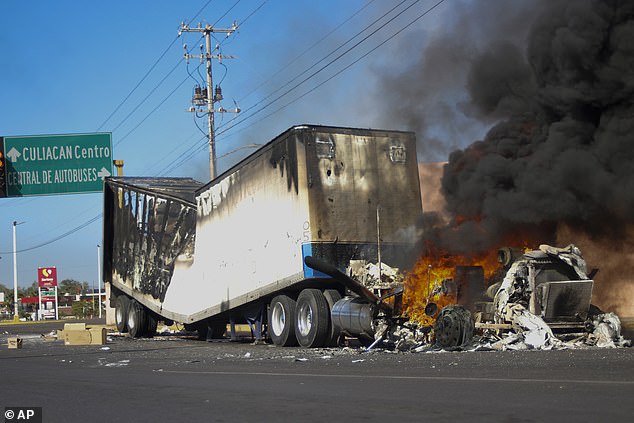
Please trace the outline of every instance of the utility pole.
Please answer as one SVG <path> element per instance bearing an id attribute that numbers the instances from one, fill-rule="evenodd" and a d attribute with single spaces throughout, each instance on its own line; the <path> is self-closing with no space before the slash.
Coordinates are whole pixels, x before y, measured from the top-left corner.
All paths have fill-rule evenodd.
<path id="1" fill-rule="evenodd" d="M 179 35 L 183 32 L 198 32 L 204 34 L 205 40 L 205 53 L 201 44 L 201 55 L 192 55 L 188 53 L 186 44 L 184 47 L 184 56 L 187 62 L 192 58 L 198 58 L 206 61 L 206 67 L 207 73 L 206 77 L 207 87 L 196 86 L 192 101 L 193 105 L 189 110 L 192 112 L 199 112 L 199 106 L 207 106 L 208 130 L 209 158 L 210 176 L 212 180 L 217 176 L 216 164 L 214 117 L 214 112 L 223 113 L 230 112 L 237 113 L 241 112 L 239 108 L 228 110 L 221 107 L 217 109 L 214 108 L 214 103 L 223 100 L 221 87 L 217 86 L 213 89 L 212 64 L 212 59 L 217 59 L 220 61 L 227 58 L 235 58 L 232 56 L 225 56 L 219 53 L 214 55 L 211 48 L 211 33 L 223 33 L 229 35 L 237 30 L 237 26 L 235 23 L 229 28 L 215 28 L 208 24 L 204 26 L 200 24 L 196 27 L 191 28 L 188 24 L 182 23 L 179 31 Z M 217 44 L 215 50 L 220 49 Z"/>

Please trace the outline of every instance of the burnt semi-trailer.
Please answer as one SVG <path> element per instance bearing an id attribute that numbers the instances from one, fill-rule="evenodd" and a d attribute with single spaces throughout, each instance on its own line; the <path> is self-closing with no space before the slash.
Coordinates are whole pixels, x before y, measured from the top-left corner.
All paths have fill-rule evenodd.
<path id="1" fill-rule="evenodd" d="M 198 329 L 201 336 L 223 336 L 228 322 L 245 318 L 259 328 L 263 322 L 268 337 L 277 345 L 326 346 L 335 342 L 340 332 L 364 335 L 357 327 L 368 312 L 375 313 L 388 306 L 341 275 L 352 260 L 380 261 L 395 266 L 405 266 L 409 250 L 408 235 L 422 214 L 414 133 L 406 132 L 303 125 L 291 128 L 207 184 L 184 178 L 107 178 L 105 185 L 104 226 L 104 281 L 110 284 L 110 304 L 114 307 L 118 329 L 133 336 L 152 335 L 159 320 L 180 322 Z M 353 297 L 372 307 L 358 307 Z"/>

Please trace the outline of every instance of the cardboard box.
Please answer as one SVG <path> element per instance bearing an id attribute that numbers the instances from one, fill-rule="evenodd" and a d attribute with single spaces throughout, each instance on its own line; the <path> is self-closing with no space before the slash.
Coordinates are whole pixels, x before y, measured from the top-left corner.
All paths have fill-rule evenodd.
<path id="1" fill-rule="evenodd" d="M 89 330 L 91 337 L 91 344 L 94 345 L 102 345 L 106 344 L 107 336 L 107 330 L 104 326 L 99 328 L 90 328 Z"/>
<path id="2" fill-rule="evenodd" d="M 8 338 L 8 348 L 11 349 L 18 349 L 22 348 L 22 339 L 18 337 L 10 337 L 12 338 Z"/>
<path id="3" fill-rule="evenodd" d="M 102 345 L 106 343 L 106 328 L 102 327 L 87 328 L 85 323 L 68 323 L 64 325 L 64 330 L 58 333 L 58 337 L 64 340 L 64 345 Z"/>

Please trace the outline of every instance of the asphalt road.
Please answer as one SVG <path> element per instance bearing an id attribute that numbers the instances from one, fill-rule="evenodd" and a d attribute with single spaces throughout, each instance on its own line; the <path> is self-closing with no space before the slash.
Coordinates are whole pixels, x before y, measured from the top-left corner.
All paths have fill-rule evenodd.
<path id="1" fill-rule="evenodd" d="M 519 422 L 572 421 L 578 422 L 631 421 L 634 411 L 634 349 L 593 349 L 565 351 L 394 353 L 379 350 L 367 353 L 355 348 L 303 349 L 241 343 L 196 341 L 193 337 L 174 335 L 145 339 L 114 337 L 104 346 L 64 346 L 61 341 L 48 341 L 39 336 L 62 324 L 48 323 L 42 325 L 0 326 L 0 344 L 5 344 L 8 337 L 17 334 L 23 336 L 23 348 L 10 350 L 0 345 L 0 408 L 11 406 L 43 407 L 43 422 L 186 422 L 193 421 L 234 422 L 421 421 Z"/>

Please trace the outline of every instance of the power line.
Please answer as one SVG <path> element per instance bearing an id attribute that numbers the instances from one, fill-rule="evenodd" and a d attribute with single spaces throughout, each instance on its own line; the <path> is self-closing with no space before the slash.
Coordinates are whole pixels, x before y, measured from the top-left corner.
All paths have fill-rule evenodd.
<path id="1" fill-rule="evenodd" d="M 207 139 L 206 133 L 204 136 L 199 138 L 194 142 L 192 146 L 180 155 L 175 160 L 164 167 L 158 174 L 161 176 L 176 168 L 190 159 L 199 151 L 206 147 L 207 145 L 206 143 L 194 149 L 194 147 L 202 141 Z"/>
<path id="2" fill-rule="evenodd" d="M 222 131 L 217 135 L 220 135 L 235 127 L 246 120 L 251 118 L 256 114 L 269 107 L 274 103 L 306 82 L 348 53 L 366 40 L 421 0 L 417 0 L 411 5 L 382 25 L 377 29 L 324 66 L 279 96 L 248 116 Z M 299 100 L 334 78 L 379 48 L 429 13 L 445 0 L 440 0 L 405 26 L 370 50 L 328 78 L 300 96 L 272 112 L 266 117 L 278 112 L 289 105 Z M 46 242 L 27 248 L 17 251 L 21 253 L 43 247 L 75 233 L 103 217 L 102 212 L 91 219 L 64 233 Z M 175 91 L 174 89 L 150 114 L 151 114 L 167 100 Z M 191 150 L 184 159 L 182 154 L 178 164 L 182 163 L 192 155 Z M 171 47 L 171 44 L 157 61 L 161 59 Z M 265 2 L 263 2 L 249 17 L 263 6 Z M 196 140 L 196 144 L 206 138 L 206 137 Z M 239 148 L 226 154 L 230 154 L 241 149 Z M 111 116 L 109 116 L 101 127 L 109 120 Z M 0 252 L 0 254 L 8 254 L 12 252 Z M 148 73 L 156 66 L 156 62 Z M 185 82 L 187 77 L 179 86 Z M 173 163 L 170 167 L 175 167 Z M 147 119 L 148 115 L 143 120 Z M 126 98 L 122 103 L 128 99 Z"/>
<path id="3" fill-rule="evenodd" d="M 275 77 L 287 69 L 298 60 L 324 40 L 364 10 L 374 2 L 374 0 L 371 0 L 368 2 L 334 28 L 319 39 L 297 56 L 278 69 L 277 71 L 264 81 L 258 85 L 241 98 L 239 101 L 243 101 L 260 88 L 265 85 Z"/>
<path id="4" fill-rule="evenodd" d="M 168 52 L 174 44 L 178 39 L 180 34 L 174 38 L 168 46 L 161 54 L 158 58 L 140 80 L 127 95 L 102 123 L 97 129 L 99 132 L 104 126 L 133 94 L 145 80 L 155 68 L 158 64 Z M 208 0 L 205 4 L 196 14 L 190 21 L 195 19 L 213 0 Z"/>
<path id="5" fill-rule="evenodd" d="M 264 116 L 247 126 L 235 131 L 234 134 L 243 130 L 275 114 L 309 94 L 313 92 L 317 89 L 336 77 L 372 53 L 415 23 L 429 13 L 446 0 L 440 0 L 408 24 L 400 29 L 375 47 L 364 54 L 317 85 L 301 95 L 280 107 L 274 111 Z M 218 133 L 219 136 L 233 128 L 230 127 Z"/>
<path id="6" fill-rule="evenodd" d="M 304 80 L 275 99 L 249 115 L 241 119 L 233 125 L 219 132 L 218 135 L 221 135 L 236 126 L 268 107 L 326 68 L 380 30 L 410 8 L 416 4 L 421 0 L 416 1 L 386 22 L 367 36 L 337 57 L 326 65 L 309 76 Z M 386 12 L 381 16 L 349 39 L 332 52 L 313 64 L 313 65 L 288 82 L 273 93 L 245 110 L 245 112 L 252 109 L 275 93 L 279 91 L 305 73 L 346 45 L 373 26 L 378 22 L 408 0 L 404 0 Z M 181 164 L 193 157 L 198 152 L 207 146 L 203 144 L 193 150 L 183 153 L 177 160 L 176 166 Z M 219 125 L 218 129 L 222 129 L 225 125 Z M 228 124 L 234 121 L 237 117 L 228 122 Z"/>
<path id="7" fill-rule="evenodd" d="M 317 61 L 300 73 L 280 86 L 250 107 L 244 110 L 243 114 L 254 108 L 267 100 L 301 77 L 326 59 L 334 54 L 360 35 L 406 2 L 408 0 L 403 0 L 371 23 L 351 37 L 338 47 Z M 417 3 L 419 0 L 416 0 Z"/>
<path id="8" fill-rule="evenodd" d="M 191 19 L 189 19 L 190 22 L 197 18 L 202 12 L 213 0 L 208 0 L 198 11 Z"/>
<path id="9" fill-rule="evenodd" d="M 101 213 L 84 223 L 79 225 L 76 227 L 50 240 L 40 244 L 27 248 L 19 250 L 16 250 L 16 253 L 21 253 L 34 250 L 43 247 L 75 233 L 103 217 L 103 213 Z M 0 254 L 9 254 L 14 252 L 12 250 L 7 252 L 0 252 Z"/>
<path id="10" fill-rule="evenodd" d="M 124 118 L 112 131 L 114 132 L 134 114 L 140 107 L 163 83 L 177 68 L 180 63 L 182 62 L 183 58 L 180 58 L 179 60 L 163 79 L 150 91 L 132 111 L 127 114 Z M 116 142 L 115 146 L 118 146 L 122 142 L 144 122 L 170 97 L 184 84 L 185 80 L 183 80 L 175 89 L 171 91 L 169 95 L 165 98 L 133 128 Z M 231 11 L 241 0 L 237 0 L 217 21 L 219 21 Z M 247 18 L 251 16 L 264 5 L 262 2 Z M 210 0 L 199 11 L 192 20 L 210 3 Z M 166 52 L 164 52 L 154 65 L 164 56 Z M 188 68 L 188 75 L 194 79 Z M 192 47 L 186 52 L 189 53 L 195 47 Z M 200 37 L 195 44 L 196 44 L 204 37 Z M 173 45 L 173 41 L 169 48 Z"/>
<path id="11" fill-rule="evenodd" d="M 132 95 L 145 80 L 172 47 L 179 37 L 177 36 L 168 46 L 150 68 L 141 79 L 128 94 L 119 104 L 102 123 L 97 129 L 99 132 L 104 126 L 114 115 Z"/>
<path id="12" fill-rule="evenodd" d="M 151 171 L 154 166 L 157 166 L 167 160 L 172 160 L 171 157 L 183 144 L 188 142 L 198 134 L 195 132 L 188 137 L 180 143 L 174 143 L 174 148 L 166 154 L 164 154 L 162 158 L 157 161 L 153 162 L 150 167 L 145 168 L 141 174 L 146 174 Z"/>
<path id="13" fill-rule="evenodd" d="M 178 67 L 184 58 L 180 58 L 168 73 L 141 101 L 119 124 L 119 125 L 112 130 L 114 132 L 133 114 L 137 111 L 140 107 L 162 84 Z M 114 145 L 117 146 L 133 132 L 162 105 L 183 85 L 186 80 L 181 81 L 177 87 L 172 90 L 169 95 L 165 98 L 132 129 L 117 141 Z M 191 74 L 188 69 L 188 76 L 195 80 Z M 191 51 L 193 47 L 187 51 Z M 201 37 L 198 41 L 203 38 Z"/>
<path id="14" fill-rule="evenodd" d="M 244 25 L 250 17 L 251 17 L 261 9 L 268 0 L 264 0 L 261 4 L 252 11 L 247 17 L 240 21 L 240 26 Z"/>
<path id="15" fill-rule="evenodd" d="M 197 139 L 187 150 L 182 153 L 171 163 L 162 168 L 158 173 L 160 175 L 167 173 L 172 169 L 177 167 L 188 160 L 200 150 L 194 147 L 200 142 L 207 139 L 207 136 Z M 239 26 L 240 28 L 266 4 L 268 0 L 264 0 L 243 19 L 240 22 Z M 213 24 L 215 25 L 232 10 L 239 1 L 238 1 L 220 18 Z M 225 38 L 219 45 L 223 45 L 228 38 Z M 191 74 L 188 68 L 188 72 L 194 81 L 196 80 Z M 195 121 L 197 128 L 202 131 L 200 128 Z"/>
<path id="16" fill-rule="evenodd" d="M 144 123 L 149 117 L 163 105 L 176 91 L 187 81 L 188 77 L 185 77 L 164 99 L 145 116 L 140 122 L 125 135 L 116 142 L 115 146 L 119 145 L 122 141 L 126 139 L 130 134 L 140 127 L 140 125 Z"/>
<path id="17" fill-rule="evenodd" d="M 422 0 L 415 0 L 413 3 L 402 10 L 397 14 L 384 23 L 333 59 L 290 88 L 285 91 L 255 111 L 239 120 L 234 126 L 234 127 L 256 115 L 293 91 L 326 69 L 363 43 L 375 34 L 415 5 Z M 220 135 L 229 129 L 225 129 L 217 134 Z M 365 30 L 364 30 L 351 38 L 354 38 Z M 251 109 L 256 106 L 251 106 L 247 111 Z M 399 5 L 403 3 L 402 1 Z"/>
<path id="18" fill-rule="evenodd" d="M 418 0 L 406 8 L 376 29 L 368 35 L 324 66 L 264 106 L 219 133 L 219 135 L 224 133 L 240 124 L 273 104 L 300 86 L 331 65 L 372 36 L 410 8 L 420 1 Z M 294 100 L 277 109 L 267 116 L 276 113 L 291 104 L 297 101 L 335 77 L 368 55 L 375 50 L 371 50 L 318 85 Z M 170 167 L 174 167 L 180 165 L 190 158 L 200 150 L 206 146 L 202 144 L 200 147 L 182 154 Z M 421 16 L 403 28 L 379 45 L 375 49 L 381 46 L 408 27 L 423 16 Z M 392 9 L 352 38 L 353 39 L 376 23 L 379 20 L 395 9 Z M 247 18 L 261 8 L 265 3 L 261 3 Z M 441 1 L 428 10 L 427 13 L 443 1 Z M 205 139 L 203 137 L 195 142 L 197 143 Z M 227 123 L 231 124 L 235 119 Z M 168 170 L 164 167 L 163 171 Z M 343 44 L 344 45 L 351 40 Z"/>
<path id="19" fill-rule="evenodd" d="M 101 130 L 104 126 L 117 112 L 145 80 L 172 47 L 179 37 L 178 35 L 168 46 L 136 85 L 102 123 L 98 128 L 97 131 Z M 46 242 L 30 247 L 15 252 L 20 253 L 37 249 L 50 244 L 69 236 L 102 218 L 103 214 L 101 213 L 94 217 L 72 229 Z M 167 100 L 175 91 L 175 89 L 149 114 L 132 130 L 134 130 Z M 213 0 L 208 0 L 190 20 L 194 20 Z M 141 103 L 142 104 L 167 77 L 174 70 L 172 70 L 144 99 Z M 125 121 L 140 105 L 124 118 Z M 0 254 L 8 254 L 13 252 L 0 252 Z M 178 89 L 184 81 L 179 84 Z M 127 137 L 132 131 L 125 135 Z M 124 122 L 122 121 L 117 128 Z M 121 141 L 119 139 L 118 145 Z"/>
<path id="20" fill-rule="evenodd" d="M 124 119 L 115 127 L 111 131 L 114 132 L 118 129 L 137 111 L 140 107 L 162 84 L 178 67 L 183 60 L 183 58 L 181 58 L 168 73 L 168 74 L 164 76 L 158 84 L 153 87 L 150 91 L 132 111 L 128 113 Z"/>
<path id="21" fill-rule="evenodd" d="M 216 20 L 212 26 L 216 26 L 230 11 L 234 9 L 236 5 L 240 3 L 241 0 L 237 0 L 221 17 Z"/>

